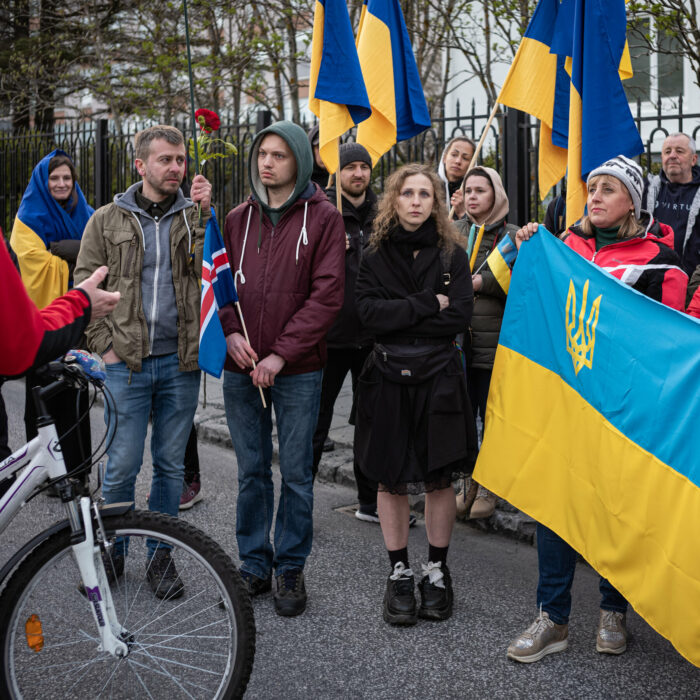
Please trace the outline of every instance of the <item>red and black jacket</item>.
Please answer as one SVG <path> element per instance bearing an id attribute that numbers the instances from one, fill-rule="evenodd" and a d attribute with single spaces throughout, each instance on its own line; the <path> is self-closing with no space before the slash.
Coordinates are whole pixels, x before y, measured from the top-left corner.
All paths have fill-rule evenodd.
<path id="1" fill-rule="evenodd" d="M 670 226 L 659 222 L 649 216 L 649 223 L 645 231 L 637 236 L 606 245 L 596 251 L 596 240 L 594 235 L 586 235 L 579 226 L 574 226 L 569 229 L 564 239 L 565 244 L 587 259 L 638 291 L 670 307 L 681 311 L 685 311 L 685 298 L 688 278 L 685 272 L 681 269 L 680 260 L 673 248 L 674 233 Z"/>
<path id="2" fill-rule="evenodd" d="M 2 331 L 0 338 L 0 376 L 15 376 L 53 360 L 77 345 L 90 319 L 91 304 L 88 295 L 80 289 L 73 290 L 55 300 L 42 310 L 38 310 L 27 294 L 21 279 L 12 262 L 5 244 L 0 242 L 0 327 Z"/>

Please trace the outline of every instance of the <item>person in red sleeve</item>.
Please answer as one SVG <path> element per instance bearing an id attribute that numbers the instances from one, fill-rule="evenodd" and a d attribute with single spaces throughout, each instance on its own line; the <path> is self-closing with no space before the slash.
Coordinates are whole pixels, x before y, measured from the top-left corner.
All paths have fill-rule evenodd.
<path id="1" fill-rule="evenodd" d="M 688 277 L 680 266 L 681 260 L 673 248 L 673 231 L 670 226 L 656 222 L 651 214 L 640 209 L 643 184 L 641 166 L 623 156 L 617 156 L 592 171 L 588 177 L 587 213 L 578 224 L 571 227 L 563 239 L 566 245 L 636 290 L 668 306 L 683 311 Z M 577 556 L 573 548 L 555 533 L 538 523 L 537 532 L 539 574 L 537 593 L 538 615 L 534 622 L 509 645 L 507 658 L 524 663 L 536 662 L 546 655 L 565 650 L 568 645 L 568 623 L 571 606 L 571 592 Z M 626 613 L 628 601 L 602 576 L 599 585 L 601 595 L 600 612 L 596 638 L 596 651 L 617 656 L 627 649 Z M 516 233 L 516 248 L 535 233 L 539 225 L 531 222 Z"/>
<path id="2" fill-rule="evenodd" d="M 91 318 L 101 318 L 113 310 L 119 299 L 119 293 L 110 293 L 97 288 L 107 274 L 107 267 L 100 268 L 81 284 L 66 294 L 57 298 L 40 311 L 30 299 L 4 245 L 0 245 L 0 326 L 5 330 L 0 336 L 0 376 L 18 376 L 58 357 L 78 344 L 84 330 Z"/>

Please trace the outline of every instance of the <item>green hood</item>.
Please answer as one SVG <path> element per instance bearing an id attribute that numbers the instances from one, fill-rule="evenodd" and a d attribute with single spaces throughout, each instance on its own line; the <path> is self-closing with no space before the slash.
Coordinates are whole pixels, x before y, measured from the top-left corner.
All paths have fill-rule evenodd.
<path id="1" fill-rule="evenodd" d="M 264 212 L 276 223 L 281 215 L 301 194 L 309 184 L 313 168 L 313 155 L 307 135 L 301 127 L 287 120 L 277 122 L 259 132 L 256 136 L 251 149 L 249 159 L 249 177 L 253 195 L 261 204 Z M 295 158 L 297 166 L 297 177 L 295 187 L 289 198 L 281 207 L 271 208 L 268 203 L 267 192 L 260 179 L 257 163 L 259 145 L 262 139 L 269 133 L 273 133 L 283 138 L 290 148 Z"/>

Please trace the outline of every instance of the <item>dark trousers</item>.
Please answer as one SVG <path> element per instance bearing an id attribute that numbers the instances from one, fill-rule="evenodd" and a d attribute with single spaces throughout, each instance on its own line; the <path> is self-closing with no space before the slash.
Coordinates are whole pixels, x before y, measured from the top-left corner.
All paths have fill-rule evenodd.
<path id="1" fill-rule="evenodd" d="M 74 469 L 90 458 L 92 452 L 89 410 L 89 391 L 69 388 L 50 398 L 46 403 L 47 410 L 54 419 L 67 471 Z M 27 443 L 38 434 L 36 423 L 37 415 L 32 392 L 33 387 L 41 385 L 42 381 L 32 372 L 28 372 L 25 379 L 25 411 L 24 418 Z M 79 419 L 79 424 L 75 427 Z"/>
<path id="2" fill-rule="evenodd" d="M 537 535 L 539 578 L 537 590 L 537 602 L 556 624 L 568 624 L 571 607 L 571 591 L 577 559 L 577 552 L 553 531 L 538 523 L 537 528 Z M 628 605 L 626 600 L 610 583 L 607 579 L 600 577 L 599 588 L 601 595 L 601 609 L 625 613 Z"/>
<path id="3" fill-rule="evenodd" d="M 0 461 L 2 461 L 11 455 L 12 451 L 9 447 L 9 443 L 8 420 L 4 400 L 0 392 Z M 0 380 L 0 389 L 2 386 L 2 380 Z"/>
<path id="4" fill-rule="evenodd" d="M 323 375 L 319 415 L 316 429 L 313 438 L 313 474 L 315 479 L 321 458 L 324 443 L 328 435 L 333 416 L 335 402 L 349 370 L 351 374 L 353 397 L 355 393 L 359 376 L 365 361 L 372 348 L 366 348 L 356 348 L 328 349 L 328 360 Z M 377 484 L 366 477 L 360 469 L 356 457 L 353 461 L 354 473 L 357 485 L 359 504 L 368 506 L 376 504 Z"/>
<path id="5" fill-rule="evenodd" d="M 199 481 L 200 479 L 197 438 L 197 432 L 195 424 L 193 422 L 186 448 L 184 458 L 184 482 L 189 485 L 194 481 Z"/>
<path id="6" fill-rule="evenodd" d="M 467 367 L 467 388 L 475 421 L 478 413 L 480 414 L 482 425 L 481 437 L 483 437 L 483 428 L 490 383 L 492 373 L 492 369 L 478 368 Z"/>

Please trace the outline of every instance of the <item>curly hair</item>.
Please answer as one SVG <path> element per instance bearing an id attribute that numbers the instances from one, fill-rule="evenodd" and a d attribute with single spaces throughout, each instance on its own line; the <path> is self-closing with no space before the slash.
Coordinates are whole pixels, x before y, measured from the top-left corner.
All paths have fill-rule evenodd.
<path id="1" fill-rule="evenodd" d="M 440 195 L 443 185 L 436 173 L 427 166 L 415 163 L 402 166 L 387 179 L 384 190 L 373 225 L 373 232 L 370 238 L 370 249 L 377 249 L 381 244 L 399 224 L 396 204 L 405 180 L 409 177 L 417 175 L 424 175 L 430 182 L 433 189 L 433 203 L 430 215 L 435 221 L 439 240 L 438 245 L 451 251 L 460 241 L 459 234 L 449 220 L 445 202 Z"/>

